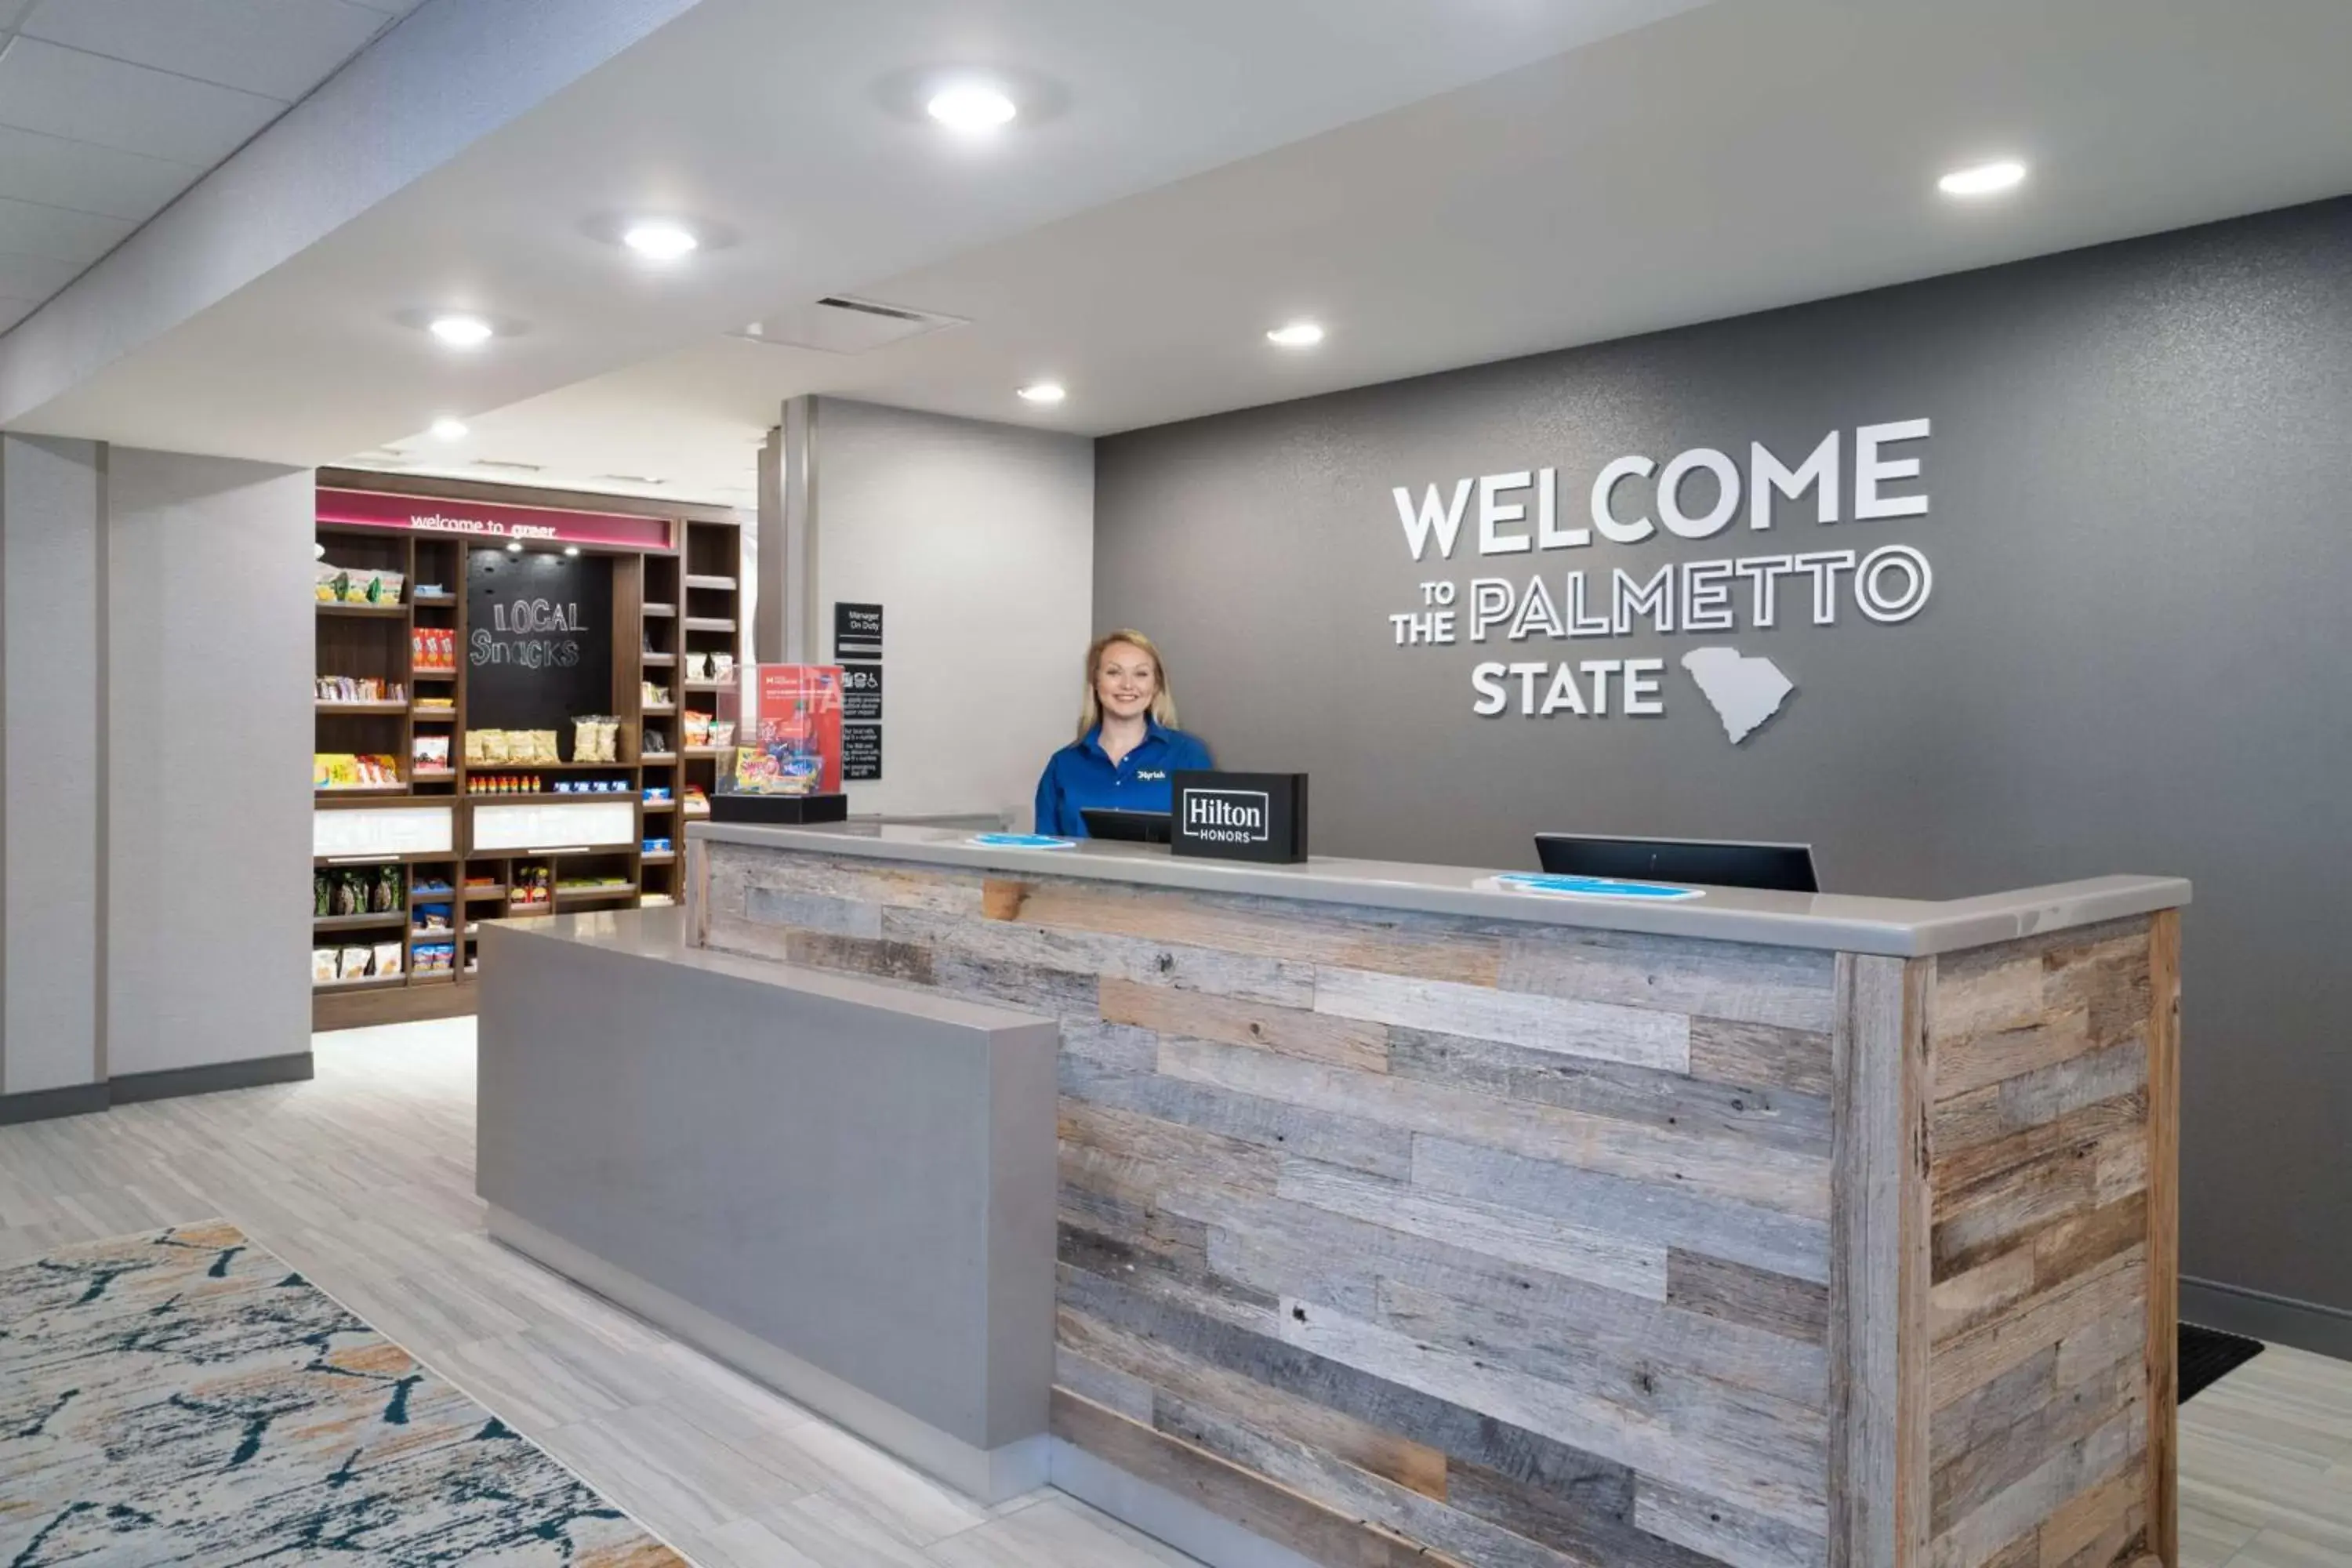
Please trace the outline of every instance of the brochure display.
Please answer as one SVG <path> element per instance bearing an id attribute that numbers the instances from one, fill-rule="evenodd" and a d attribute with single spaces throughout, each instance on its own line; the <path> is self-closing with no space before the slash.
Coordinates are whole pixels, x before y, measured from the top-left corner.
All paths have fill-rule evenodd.
<path id="1" fill-rule="evenodd" d="M 809 823 L 841 820 L 846 817 L 846 796 L 842 793 L 844 682 L 838 665 L 772 664 L 744 667 L 728 689 L 722 690 L 710 729 L 711 742 L 732 750 L 719 774 L 711 809 L 714 820 L 774 823 Z"/>

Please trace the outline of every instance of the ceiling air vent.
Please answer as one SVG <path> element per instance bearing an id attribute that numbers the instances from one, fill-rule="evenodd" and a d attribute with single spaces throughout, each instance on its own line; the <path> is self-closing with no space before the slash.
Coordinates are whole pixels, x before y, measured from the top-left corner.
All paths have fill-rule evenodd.
<path id="1" fill-rule="evenodd" d="M 757 342 L 854 356 L 946 328 L 967 324 L 964 319 L 883 302 L 844 296 L 829 296 L 809 304 L 791 308 L 752 323 L 735 335 Z"/>

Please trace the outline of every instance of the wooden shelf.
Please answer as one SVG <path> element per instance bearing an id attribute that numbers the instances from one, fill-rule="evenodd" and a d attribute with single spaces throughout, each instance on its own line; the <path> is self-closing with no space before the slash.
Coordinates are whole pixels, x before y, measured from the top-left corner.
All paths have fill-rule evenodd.
<path id="1" fill-rule="evenodd" d="M 555 899 L 558 906 L 588 902 L 601 902 L 619 899 L 635 899 L 640 896 L 641 889 L 633 884 L 628 886 L 602 889 L 555 889 Z"/>
<path id="2" fill-rule="evenodd" d="M 730 682 L 714 679 L 707 680 L 688 679 L 681 683 L 684 689 L 692 690 L 719 691 L 730 689 Z"/>
<path id="3" fill-rule="evenodd" d="M 716 758 L 733 749 L 733 747 L 707 746 L 689 746 L 684 749 L 684 755 L 690 758 Z"/>
<path id="4" fill-rule="evenodd" d="M 371 976 L 359 979 L 313 982 L 313 994 L 390 988 L 404 984 L 408 977 L 404 974 L 384 976 Z"/>
<path id="5" fill-rule="evenodd" d="M 407 919 L 405 908 L 386 912 L 344 916 L 313 917 L 313 933 L 350 931 L 389 925 L 405 925 Z"/>
<path id="6" fill-rule="evenodd" d="M 320 798 L 399 795 L 407 793 L 408 787 L 406 782 L 384 784 L 319 787 L 314 789 L 314 797 Z"/>
<path id="7" fill-rule="evenodd" d="M 457 776 L 455 769 L 416 769 L 412 772 L 411 783 L 441 783 L 453 782 Z"/>
<path id="8" fill-rule="evenodd" d="M 454 607 L 457 597 L 453 594 L 412 594 L 410 603 L 415 605 L 424 607 Z"/>
<path id="9" fill-rule="evenodd" d="M 641 801 L 641 809 L 646 813 L 672 811 L 676 809 L 677 803 L 674 799 L 667 801 Z"/>
<path id="10" fill-rule="evenodd" d="M 427 973 L 423 972 L 414 973 L 408 977 L 410 984 L 419 986 L 441 985 L 454 984 L 457 972 L 451 970 Z"/>
<path id="11" fill-rule="evenodd" d="M 677 711 L 677 706 L 673 704 L 661 706 L 645 706 L 640 709 L 641 715 L 658 716 L 675 716 Z"/>
<path id="12" fill-rule="evenodd" d="M 411 926 L 406 936 L 411 946 L 420 942 L 430 943 L 445 940 L 455 941 L 458 933 L 454 928 L 426 928 Z"/>
<path id="13" fill-rule="evenodd" d="M 644 616 L 651 618 L 664 618 L 676 616 L 677 613 L 677 605 L 666 604 L 646 604 L 641 607 L 641 612 Z"/>
<path id="14" fill-rule="evenodd" d="M 316 601 L 316 610 L 322 615 L 392 619 L 407 617 L 408 608 L 405 605 L 390 605 L 347 604 L 339 602 Z"/>
<path id="15" fill-rule="evenodd" d="M 534 793 L 466 793 L 453 798 L 488 804 L 533 804 L 604 801 L 634 802 L 639 799 L 637 793 L 634 789 L 599 794 L 567 793 L 548 791 Z M 512 858 L 513 851 L 499 851 L 492 855 L 475 855 L 472 858 Z"/>
<path id="16" fill-rule="evenodd" d="M 415 719 L 426 721 L 455 721 L 457 717 L 457 710 L 453 707 L 412 706 L 410 711 Z"/>
<path id="17" fill-rule="evenodd" d="M 640 857 L 641 865 L 655 866 L 672 863 L 676 858 L 675 851 L 643 852 Z"/>
<path id="18" fill-rule="evenodd" d="M 458 671 L 455 669 L 422 669 L 412 668 L 412 678 L 420 680 L 452 681 L 458 679 Z"/>
<path id="19" fill-rule="evenodd" d="M 503 883 L 496 886 L 469 888 L 463 889 L 463 900 L 467 902 L 496 900 L 504 901 L 508 897 L 509 889 Z"/>
<path id="20" fill-rule="evenodd" d="M 650 667 L 674 667 L 677 661 L 674 654 L 646 651 L 639 654 L 641 664 Z"/>
<path id="21" fill-rule="evenodd" d="M 736 629 L 736 621 L 731 618 L 688 616 L 684 619 L 683 626 L 688 631 L 732 632 Z"/>
<path id="22" fill-rule="evenodd" d="M 644 753 L 640 759 L 640 765 L 653 766 L 672 764 L 678 761 L 679 753 L 672 752 L 655 753 Z"/>
<path id="23" fill-rule="evenodd" d="M 338 701 L 314 700 L 314 710 L 320 715 L 352 715 L 404 714 L 409 711 L 410 704 L 405 699 L 397 700 L 362 701 Z"/>
<path id="24" fill-rule="evenodd" d="M 688 574 L 684 578 L 685 586 L 689 590 L 698 589 L 725 591 L 734 591 L 738 585 L 738 580 L 732 576 Z"/>

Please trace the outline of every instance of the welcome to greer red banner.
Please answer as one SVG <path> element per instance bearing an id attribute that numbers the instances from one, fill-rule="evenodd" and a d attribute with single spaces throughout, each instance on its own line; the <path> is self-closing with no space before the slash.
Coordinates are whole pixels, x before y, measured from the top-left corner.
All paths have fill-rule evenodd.
<path id="1" fill-rule="evenodd" d="M 317 493 L 317 519 L 321 525 L 361 526 L 505 541 L 516 540 L 660 550 L 673 548 L 672 523 L 668 519 L 415 497 L 377 492 L 320 488 Z"/>

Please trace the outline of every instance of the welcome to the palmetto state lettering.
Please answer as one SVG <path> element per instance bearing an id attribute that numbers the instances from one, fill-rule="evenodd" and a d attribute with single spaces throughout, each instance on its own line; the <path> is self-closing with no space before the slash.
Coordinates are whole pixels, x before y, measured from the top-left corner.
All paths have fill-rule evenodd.
<path id="1" fill-rule="evenodd" d="M 1612 566 L 1605 586 L 1598 571 L 1566 570 L 1558 593 L 1540 572 L 1521 583 L 1501 576 L 1474 576 L 1464 588 L 1447 578 L 1421 583 L 1421 606 L 1388 616 L 1397 646 L 1454 646 L 1462 641 L 1612 638 L 1644 631 L 1705 635 L 1777 626 L 1782 615 L 1808 613 L 1814 626 L 1835 626 L 1847 602 L 1875 624 L 1907 622 L 1924 608 L 1934 587 L 1927 556 L 1906 543 L 1868 548 L 1840 548 L 1661 563 L 1646 574 Z M 1811 490 L 1816 525 L 1844 521 L 1844 432 L 1832 430 L 1792 468 L 1759 441 L 1751 441 L 1746 470 L 1724 450 L 1697 447 L 1660 466 L 1638 453 L 1618 458 L 1599 469 L 1587 490 L 1589 525 L 1560 527 L 1558 471 L 1549 468 L 1460 479 L 1448 492 L 1433 483 L 1417 501 L 1407 485 L 1392 490 L 1398 516 L 1413 559 L 1453 558 L 1475 495 L 1475 552 L 1482 558 L 1590 548 L 1596 539 L 1631 547 L 1666 534 L 1687 540 L 1711 539 L 1734 524 L 1745 499 L 1749 531 L 1772 531 L 1776 499 L 1794 501 Z M 1920 478 L 1922 458 L 1886 451 L 1928 439 L 1931 422 L 1924 418 L 1857 426 L 1852 439 L 1851 519 L 1867 521 L 1926 516 L 1930 503 L 1926 492 L 1889 495 L 1885 486 Z M 1623 696 L 1613 710 L 1639 716 L 1663 714 L 1662 659 L 1602 659 L 1560 664 L 1549 671 L 1548 701 L 1520 703 L 1523 714 L 1609 715 L 1609 677 L 1622 676 Z M 1473 668 L 1474 711 L 1494 716 L 1509 706 L 1504 677 L 1514 676 L 1529 694 L 1540 686 L 1529 667 L 1495 662 Z M 1712 479 L 1713 501 L 1701 512 L 1686 510 L 1685 483 L 1703 471 Z M 1578 686 L 1580 673 L 1593 681 L 1590 701 Z M 1646 488 L 1646 509 L 1633 497 Z"/>

